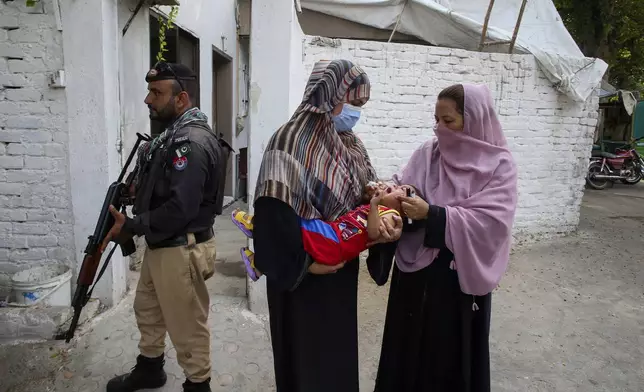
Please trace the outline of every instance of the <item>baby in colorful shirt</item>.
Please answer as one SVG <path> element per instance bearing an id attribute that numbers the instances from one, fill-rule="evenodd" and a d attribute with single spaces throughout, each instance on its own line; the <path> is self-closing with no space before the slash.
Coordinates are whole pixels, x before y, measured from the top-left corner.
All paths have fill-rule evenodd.
<path id="1" fill-rule="evenodd" d="M 327 222 L 319 219 L 301 219 L 300 221 L 304 250 L 318 263 L 328 265 L 335 265 L 355 259 L 373 242 L 377 240 L 380 235 L 380 227 L 386 220 L 391 226 L 395 226 L 394 216 L 403 216 L 401 204 L 397 197 L 408 195 L 408 187 L 382 183 L 371 182 L 367 185 L 366 198 L 370 202 L 360 206 L 331 222 Z M 252 238 L 253 230 L 252 216 L 243 211 L 237 209 L 232 212 L 232 220 L 247 237 Z M 240 251 L 249 276 L 254 282 L 261 277 L 261 272 L 254 267 L 254 253 L 244 246 Z"/>

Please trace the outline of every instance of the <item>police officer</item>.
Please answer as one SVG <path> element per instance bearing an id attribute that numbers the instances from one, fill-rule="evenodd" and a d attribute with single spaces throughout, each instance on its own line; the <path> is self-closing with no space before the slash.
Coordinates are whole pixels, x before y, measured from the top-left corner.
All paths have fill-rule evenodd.
<path id="1" fill-rule="evenodd" d="M 162 387 L 168 379 L 163 369 L 166 331 L 174 345 L 177 360 L 186 375 L 183 391 L 211 391 L 209 384 L 211 375 L 210 334 L 207 322 L 209 311 L 209 296 L 205 281 L 213 275 L 216 252 L 213 226 L 216 215 L 221 214 L 227 157 L 231 149 L 227 143 L 215 135 L 207 123 L 207 118 L 194 104 L 198 90 L 196 76 L 189 68 L 182 65 L 160 62 L 146 76 L 149 92 L 145 100 L 150 112 L 150 118 L 167 126 L 162 134 L 140 148 L 136 167 L 133 172 L 134 218 L 130 218 L 111 208 L 115 223 L 102 245 L 103 252 L 111 239 L 122 246 L 131 245 L 132 236 L 144 236 L 148 245 L 143 260 L 134 302 L 136 320 L 141 335 L 139 345 L 140 354 L 132 371 L 114 378 L 107 385 L 107 392 L 126 392 Z"/>

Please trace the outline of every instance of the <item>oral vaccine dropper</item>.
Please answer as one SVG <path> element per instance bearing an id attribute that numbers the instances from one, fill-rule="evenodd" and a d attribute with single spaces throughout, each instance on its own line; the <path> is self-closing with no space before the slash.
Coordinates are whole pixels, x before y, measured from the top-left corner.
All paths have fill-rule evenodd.
<path id="1" fill-rule="evenodd" d="M 416 195 L 415 191 L 409 188 L 407 188 L 406 193 L 407 193 L 407 197 L 413 198 L 417 196 Z M 407 218 L 408 224 L 412 225 L 412 219 L 408 217 Z"/>

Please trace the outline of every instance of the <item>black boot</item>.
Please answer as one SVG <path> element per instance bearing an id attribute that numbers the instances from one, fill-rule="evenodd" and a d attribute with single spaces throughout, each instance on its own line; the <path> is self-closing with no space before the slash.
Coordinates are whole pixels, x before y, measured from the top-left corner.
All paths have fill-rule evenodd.
<path id="1" fill-rule="evenodd" d="M 186 392 L 211 392 L 210 383 L 211 379 L 209 377 L 207 380 L 199 383 L 195 383 L 188 380 L 186 380 L 183 384 L 183 391 Z"/>
<path id="2" fill-rule="evenodd" d="M 137 358 L 137 362 L 131 373 L 120 375 L 110 380 L 107 385 L 107 392 L 134 392 L 143 389 L 155 389 L 164 386 L 167 380 L 167 376 L 163 369 L 164 363 L 164 355 L 154 358 L 149 358 L 139 355 Z"/>

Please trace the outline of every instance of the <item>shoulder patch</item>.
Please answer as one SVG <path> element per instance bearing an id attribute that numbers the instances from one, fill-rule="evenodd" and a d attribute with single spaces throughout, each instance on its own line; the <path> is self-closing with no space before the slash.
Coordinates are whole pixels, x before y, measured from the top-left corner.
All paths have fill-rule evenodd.
<path id="1" fill-rule="evenodd" d="M 177 147 L 174 152 L 175 156 L 178 158 L 184 157 L 186 156 L 190 153 L 191 149 L 189 144 L 187 143 Z"/>
<path id="2" fill-rule="evenodd" d="M 180 143 L 186 141 L 188 141 L 189 138 L 188 135 L 184 135 L 186 136 L 179 137 L 174 140 L 174 143 Z"/>
<path id="3" fill-rule="evenodd" d="M 179 156 L 181 157 L 177 157 L 173 158 L 173 167 L 178 171 L 182 171 L 186 168 L 188 164 L 188 160 L 186 156 Z"/>

